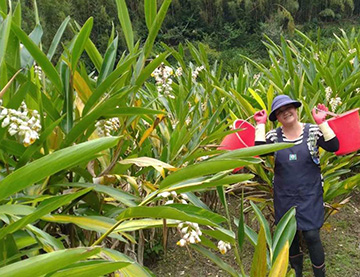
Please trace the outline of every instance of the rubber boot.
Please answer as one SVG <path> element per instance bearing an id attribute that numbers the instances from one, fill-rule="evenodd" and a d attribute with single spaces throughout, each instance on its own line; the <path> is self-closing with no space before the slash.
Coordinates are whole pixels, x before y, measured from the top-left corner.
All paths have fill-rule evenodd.
<path id="1" fill-rule="evenodd" d="M 291 267 L 295 270 L 296 276 L 297 277 L 302 277 L 303 265 L 303 254 L 301 253 L 297 255 L 289 258 Z"/>
<path id="2" fill-rule="evenodd" d="M 320 266 L 318 266 L 312 265 L 313 270 L 314 274 L 315 277 L 325 277 L 325 263 Z"/>

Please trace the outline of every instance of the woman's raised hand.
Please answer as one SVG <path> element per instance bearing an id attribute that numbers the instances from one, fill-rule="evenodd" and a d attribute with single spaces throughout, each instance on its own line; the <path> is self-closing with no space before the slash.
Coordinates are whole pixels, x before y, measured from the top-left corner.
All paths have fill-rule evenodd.
<path id="1" fill-rule="evenodd" d="M 260 110 L 262 111 L 259 111 L 254 114 L 254 118 L 258 125 L 259 124 L 265 124 L 267 119 L 267 114 L 265 110 Z"/>
<path id="2" fill-rule="evenodd" d="M 313 117 L 315 121 L 318 125 L 324 122 L 326 118 L 328 110 L 328 108 L 323 104 L 318 104 L 317 108 L 313 108 L 312 113 Z"/>

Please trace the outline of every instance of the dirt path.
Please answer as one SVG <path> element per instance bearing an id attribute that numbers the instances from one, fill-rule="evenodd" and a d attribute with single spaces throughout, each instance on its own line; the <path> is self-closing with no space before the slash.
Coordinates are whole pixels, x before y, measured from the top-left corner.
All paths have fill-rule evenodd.
<path id="1" fill-rule="evenodd" d="M 322 229 L 321 234 L 326 255 L 327 273 L 327 277 L 360 277 L 360 190 L 354 192 L 351 200 L 341 211 L 330 217 Z M 179 238 L 174 235 L 170 240 L 166 256 L 162 254 L 157 261 L 151 261 L 147 266 L 158 276 L 228 276 L 228 274 L 219 268 L 209 260 L 193 250 L 191 250 L 191 257 L 185 248 L 176 246 L 176 242 Z M 244 248 L 243 259 L 246 272 L 249 273 L 254 249 L 249 243 L 245 243 Z M 304 263 L 304 277 L 312 275 L 310 260 L 306 252 Z M 224 255 L 219 254 L 224 260 L 236 268 L 233 250 Z M 236 212 L 237 207 L 236 198 L 230 199 L 230 207 Z"/>

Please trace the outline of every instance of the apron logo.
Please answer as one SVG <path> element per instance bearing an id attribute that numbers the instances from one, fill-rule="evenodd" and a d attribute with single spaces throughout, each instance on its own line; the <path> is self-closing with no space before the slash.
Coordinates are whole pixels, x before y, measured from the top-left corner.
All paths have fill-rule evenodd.
<path id="1" fill-rule="evenodd" d="M 297 159 L 297 154 L 289 154 L 289 161 L 296 161 Z"/>

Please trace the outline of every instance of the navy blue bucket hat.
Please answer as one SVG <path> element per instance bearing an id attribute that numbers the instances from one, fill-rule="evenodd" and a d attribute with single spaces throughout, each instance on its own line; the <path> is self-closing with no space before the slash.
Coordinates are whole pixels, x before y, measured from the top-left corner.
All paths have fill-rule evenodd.
<path id="1" fill-rule="evenodd" d="M 292 104 L 297 108 L 301 106 L 302 105 L 301 102 L 291 99 L 289 96 L 285 95 L 279 95 L 275 97 L 272 103 L 271 109 L 271 113 L 269 115 L 269 120 L 271 121 L 275 121 L 277 120 L 276 115 L 276 110 L 283 106 L 290 104 Z"/>

